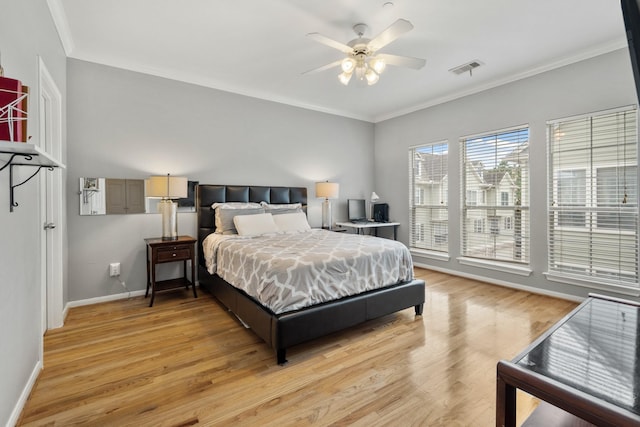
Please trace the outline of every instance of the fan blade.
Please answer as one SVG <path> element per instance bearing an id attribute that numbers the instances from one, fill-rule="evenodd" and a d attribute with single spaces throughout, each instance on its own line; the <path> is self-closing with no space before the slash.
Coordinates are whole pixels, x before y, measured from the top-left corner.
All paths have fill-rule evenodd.
<path id="1" fill-rule="evenodd" d="M 371 40 L 368 44 L 369 49 L 374 52 L 378 50 L 387 45 L 395 40 L 401 35 L 413 29 L 413 25 L 407 20 L 402 19 L 398 19 L 380 34 Z"/>
<path id="2" fill-rule="evenodd" d="M 381 58 L 385 61 L 386 64 L 391 65 L 410 68 L 418 70 L 422 68 L 426 63 L 425 59 L 403 56 L 394 55 L 386 54 L 377 54 L 376 57 Z"/>
<path id="3" fill-rule="evenodd" d="M 324 71 L 326 70 L 340 65 L 343 60 L 344 59 L 341 59 L 336 61 L 314 69 L 312 69 L 302 73 L 303 75 L 308 74 L 312 74 L 318 72 Z"/>
<path id="4" fill-rule="evenodd" d="M 338 50 L 344 53 L 349 54 L 353 52 L 353 48 L 347 45 L 329 38 L 322 35 L 318 33 L 310 33 L 306 35 L 312 38 L 317 41 L 328 46 Z"/>

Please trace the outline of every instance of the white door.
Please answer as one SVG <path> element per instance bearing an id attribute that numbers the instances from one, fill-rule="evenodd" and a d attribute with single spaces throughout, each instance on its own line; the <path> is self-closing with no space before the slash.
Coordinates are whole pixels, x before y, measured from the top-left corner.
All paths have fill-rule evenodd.
<path id="1" fill-rule="evenodd" d="M 63 326 L 63 295 L 62 270 L 63 232 L 65 224 L 62 212 L 62 170 L 55 167 L 53 171 L 43 169 L 40 173 L 40 204 L 41 234 L 41 272 L 42 302 L 42 334 L 48 329 L 57 328 Z M 40 121 L 39 126 L 39 146 L 51 156 L 61 161 L 62 135 L 62 97 L 58 88 L 40 57 L 39 62 L 39 84 L 38 105 Z"/>

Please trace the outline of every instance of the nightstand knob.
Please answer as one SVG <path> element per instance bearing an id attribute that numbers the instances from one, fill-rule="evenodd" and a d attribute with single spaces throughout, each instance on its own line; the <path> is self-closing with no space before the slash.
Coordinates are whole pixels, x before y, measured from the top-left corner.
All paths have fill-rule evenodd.
<path id="1" fill-rule="evenodd" d="M 172 255 L 173 257 L 177 257 L 175 256 L 178 254 L 174 253 Z"/>

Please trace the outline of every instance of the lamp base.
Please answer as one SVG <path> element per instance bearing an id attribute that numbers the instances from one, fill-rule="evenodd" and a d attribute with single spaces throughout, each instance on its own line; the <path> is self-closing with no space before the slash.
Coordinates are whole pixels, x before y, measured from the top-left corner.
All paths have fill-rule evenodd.
<path id="1" fill-rule="evenodd" d="M 162 199 L 158 204 L 158 210 L 162 215 L 162 240 L 178 240 L 177 221 L 177 203 L 174 202 L 168 199 Z"/>
<path id="2" fill-rule="evenodd" d="M 331 203 L 329 199 L 325 199 L 322 206 L 322 228 L 324 229 L 331 230 L 332 228 L 332 220 Z"/>

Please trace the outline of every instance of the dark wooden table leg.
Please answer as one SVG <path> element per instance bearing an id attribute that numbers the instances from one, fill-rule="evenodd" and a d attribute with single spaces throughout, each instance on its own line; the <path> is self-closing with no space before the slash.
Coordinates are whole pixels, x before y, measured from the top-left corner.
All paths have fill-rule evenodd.
<path id="1" fill-rule="evenodd" d="M 496 427 L 515 427 L 516 423 L 516 388 L 506 383 L 498 373 L 497 382 L 496 411 Z"/>
<path id="2" fill-rule="evenodd" d="M 150 286 L 150 268 L 149 251 L 149 247 L 147 244 L 146 249 L 146 270 L 147 276 L 146 274 L 147 282 L 146 290 L 145 295 L 145 299 L 148 295 Z"/>
<path id="3" fill-rule="evenodd" d="M 194 297 L 195 298 L 197 298 L 197 293 L 195 285 L 195 260 L 194 262 L 195 257 L 195 255 L 191 260 L 191 280 Z"/>
<path id="4" fill-rule="evenodd" d="M 154 264 L 151 269 L 151 298 L 150 302 L 149 307 L 152 307 L 154 302 L 156 287 L 156 267 Z"/>

